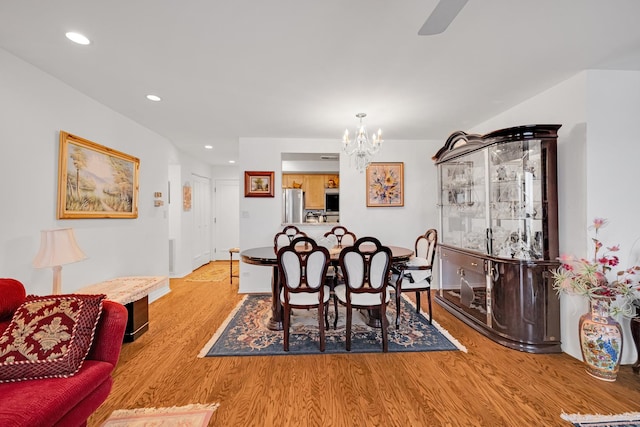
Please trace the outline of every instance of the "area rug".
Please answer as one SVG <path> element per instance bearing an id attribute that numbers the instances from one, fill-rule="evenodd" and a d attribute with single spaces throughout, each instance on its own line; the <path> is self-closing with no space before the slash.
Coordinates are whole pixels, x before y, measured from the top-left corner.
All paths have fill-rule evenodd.
<path id="1" fill-rule="evenodd" d="M 213 261 L 197 269 L 186 277 L 185 281 L 192 282 L 217 282 L 224 281 L 229 282 L 229 261 Z M 232 264 L 233 274 L 237 277 L 239 270 L 239 262 L 235 259 Z"/>
<path id="2" fill-rule="evenodd" d="M 317 318 L 317 310 L 295 309 L 292 313 L 290 335 L 289 353 L 283 350 L 283 332 L 269 330 L 266 326 L 271 314 L 271 295 L 246 295 L 201 351 L 198 357 L 315 354 L 320 354 Z M 393 297 L 387 309 L 387 314 L 390 325 L 388 332 L 388 352 L 467 351 L 464 347 L 435 321 L 430 326 L 423 313 L 415 313 L 415 306 L 403 294 L 400 327 L 397 331 L 395 325 L 395 304 Z M 351 353 L 382 352 L 381 330 L 366 325 L 366 317 L 354 308 L 353 315 Z M 346 353 L 345 344 L 345 331 L 346 309 L 341 305 L 338 314 L 338 324 L 336 329 L 333 328 L 334 308 L 331 302 L 329 308 L 329 320 L 330 328 L 326 332 L 326 353 Z"/>
<path id="3" fill-rule="evenodd" d="M 562 413 L 561 418 L 574 424 L 574 426 L 587 427 L 604 427 L 609 426 L 614 427 L 640 427 L 640 412 L 632 412 L 628 413 L 611 415 L 606 415 L 570 414 Z"/>
<path id="4" fill-rule="evenodd" d="M 127 410 L 116 410 L 111 415 L 100 427 L 207 427 L 213 412 L 219 407 L 218 403 L 210 404 L 194 404 L 180 407 L 158 408 L 142 408 Z"/>

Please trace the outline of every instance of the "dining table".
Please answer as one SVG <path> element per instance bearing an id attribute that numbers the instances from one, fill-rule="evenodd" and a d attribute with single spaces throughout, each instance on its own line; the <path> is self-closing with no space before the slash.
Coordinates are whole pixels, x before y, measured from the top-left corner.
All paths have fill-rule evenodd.
<path id="1" fill-rule="evenodd" d="M 283 330 L 283 311 L 280 299 L 281 283 L 279 279 L 279 274 L 277 256 L 273 246 L 266 246 L 247 249 L 242 251 L 240 255 L 241 260 L 247 264 L 267 266 L 272 267 L 271 288 L 272 298 L 271 315 L 267 322 L 267 328 L 271 330 L 278 331 Z M 392 251 L 392 262 L 397 263 L 406 261 L 415 253 L 412 249 L 396 246 L 386 246 Z M 343 247 L 334 247 L 329 250 L 332 264 L 336 267 L 338 262 L 340 253 Z M 379 319 L 374 314 L 368 317 L 367 324 L 373 327 L 379 327 Z M 366 250 L 366 244 L 361 247 Z"/>

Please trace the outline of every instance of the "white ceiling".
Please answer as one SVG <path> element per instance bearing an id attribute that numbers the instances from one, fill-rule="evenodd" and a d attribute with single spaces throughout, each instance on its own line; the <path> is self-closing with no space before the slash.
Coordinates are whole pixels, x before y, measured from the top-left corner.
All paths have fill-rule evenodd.
<path id="1" fill-rule="evenodd" d="M 238 158 L 238 137 L 340 138 L 346 127 L 355 128 L 355 113 L 365 112 L 370 129 L 382 127 L 385 139 L 445 139 L 453 130 L 465 130 L 586 68 L 640 70 L 640 0 L 470 0 L 446 31 L 436 36 L 417 36 L 417 32 L 438 2 L 433 0 L 0 0 L 0 47 L 172 141 L 177 147 L 214 165 Z M 69 30 L 82 32 L 93 41 L 89 46 L 74 45 L 63 36 Z M 157 104 L 145 99 L 150 92 L 164 98 Z M 204 151 L 204 144 L 213 144 L 214 150 Z"/>

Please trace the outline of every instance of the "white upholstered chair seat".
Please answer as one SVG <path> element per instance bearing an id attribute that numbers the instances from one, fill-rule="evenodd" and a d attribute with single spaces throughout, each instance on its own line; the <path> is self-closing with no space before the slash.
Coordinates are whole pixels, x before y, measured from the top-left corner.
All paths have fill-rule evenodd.
<path id="1" fill-rule="evenodd" d="M 430 285 L 423 282 L 430 278 L 432 274 L 431 270 L 413 270 L 409 271 L 405 271 L 403 280 L 401 285 L 403 290 L 409 290 L 423 288 Z M 431 265 L 427 259 L 419 257 L 413 257 L 405 264 L 409 267 L 427 267 Z"/>
<path id="2" fill-rule="evenodd" d="M 430 261 L 423 257 L 416 256 L 412 256 L 406 263 L 407 266 L 413 266 L 418 267 L 429 266 L 431 265 Z"/>
<path id="3" fill-rule="evenodd" d="M 299 293 L 289 292 L 289 303 L 294 306 L 299 305 L 303 305 L 310 306 L 318 303 L 318 297 L 319 293 L 311 293 L 303 292 Z M 324 285 L 323 303 L 327 303 L 329 300 L 331 295 L 329 286 Z M 280 294 L 280 300 L 284 303 L 284 288 Z"/>
<path id="4" fill-rule="evenodd" d="M 410 279 L 405 277 L 402 282 L 401 286 L 403 291 L 410 291 L 418 289 L 422 289 L 431 285 L 426 280 L 432 276 L 429 275 L 419 280 L 414 280 L 412 284 Z"/>
<path id="5" fill-rule="evenodd" d="M 353 305 L 368 306 L 379 305 L 381 300 L 380 295 L 376 294 L 365 293 L 361 294 L 351 292 L 351 301 Z M 346 285 L 342 284 L 335 287 L 334 293 L 340 302 L 346 303 Z M 390 299 L 391 295 L 390 289 L 388 287 L 386 290 L 386 302 L 388 303 Z"/>

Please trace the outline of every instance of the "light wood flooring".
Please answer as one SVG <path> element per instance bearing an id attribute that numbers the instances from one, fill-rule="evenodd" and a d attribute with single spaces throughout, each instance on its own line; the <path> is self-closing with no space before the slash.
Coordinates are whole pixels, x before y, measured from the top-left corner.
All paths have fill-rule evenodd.
<path id="1" fill-rule="evenodd" d="M 595 379 L 586 374 L 580 361 L 565 354 L 535 355 L 507 349 L 485 338 L 434 303 L 434 318 L 466 347 L 469 351 L 412 353 L 197 358 L 198 353 L 242 297 L 238 293 L 238 279 L 228 282 L 228 262 L 218 261 L 215 266 L 227 271 L 224 281 L 212 282 L 191 282 L 184 279 L 171 279 L 171 293 L 149 305 L 150 330 L 133 343 L 125 343 L 114 375 L 114 386 L 109 398 L 89 420 L 89 426 L 99 426 L 114 409 L 179 406 L 194 403 L 220 402 L 220 407 L 213 415 L 210 425 L 227 426 L 571 426 L 560 418 L 560 413 L 619 413 L 640 411 L 640 377 L 633 374 L 630 365 L 622 366 L 617 381 L 610 383 Z"/>

